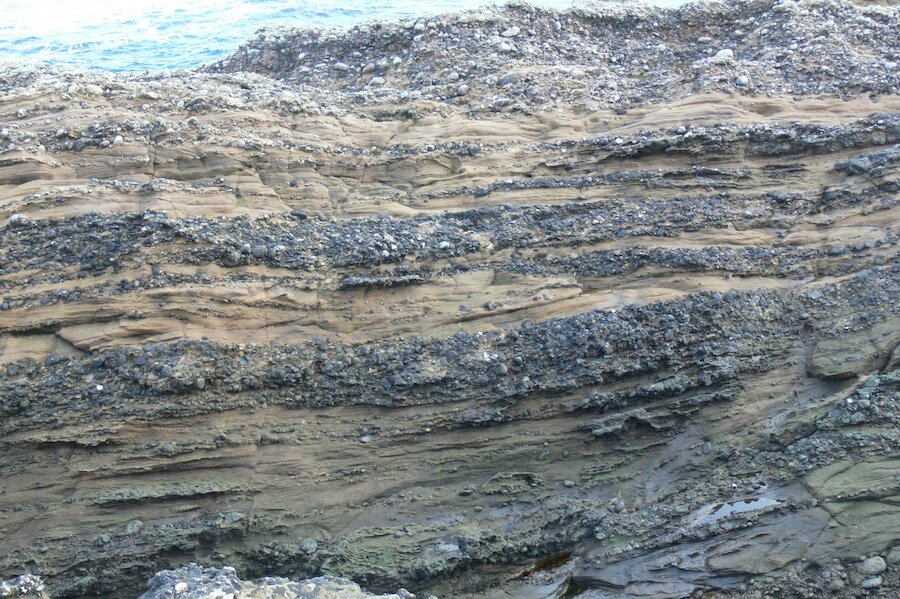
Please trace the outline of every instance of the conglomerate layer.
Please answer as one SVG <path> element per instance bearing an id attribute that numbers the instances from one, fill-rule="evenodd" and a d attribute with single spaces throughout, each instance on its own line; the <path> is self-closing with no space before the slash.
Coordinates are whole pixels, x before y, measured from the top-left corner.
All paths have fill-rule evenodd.
<path id="1" fill-rule="evenodd" d="M 265 31 L 230 58 L 202 71 L 121 75 L 8 65 L 0 78 L 0 577 L 38 575 L 52 597 L 135 597 L 155 571 L 200 563 L 154 577 L 147 597 L 218 596 L 303 597 L 309 585 L 264 577 L 346 577 L 377 593 L 405 587 L 421 596 L 542 598 L 835 596 L 894 597 L 900 588 L 900 261 L 900 68 L 900 8 L 838 1 L 695 4 L 676 10 L 604 6 L 560 12 L 521 6 L 336 32 Z M 0 588 L 14 597 L 40 585 L 27 577 Z"/>

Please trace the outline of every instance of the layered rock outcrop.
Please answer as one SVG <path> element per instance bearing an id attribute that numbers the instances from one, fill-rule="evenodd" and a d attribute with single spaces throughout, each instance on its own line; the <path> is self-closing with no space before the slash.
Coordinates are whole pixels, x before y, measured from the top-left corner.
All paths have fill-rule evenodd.
<path id="1" fill-rule="evenodd" d="M 7 65 L 0 77 L 0 577 L 39 575 L 51 597 L 139 596 L 153 573 L 192 562 L 219 568 L 161 575 L 150 584 L 163 596 L 206 576 L 236 581 L 236 598 L 259 578 L 346 577 L 375 593 L 407 588 L 421 597 L 744 597 L 782 593 L 891 596 L 898 588 L 900 420 L 900 265 L 898 258 L 900 131 L 898 8 L 813 1 L 658 9 L 541 11 L 526 6 L 345 32 L 270 32 L 204 71 L 118 75 Z"/>

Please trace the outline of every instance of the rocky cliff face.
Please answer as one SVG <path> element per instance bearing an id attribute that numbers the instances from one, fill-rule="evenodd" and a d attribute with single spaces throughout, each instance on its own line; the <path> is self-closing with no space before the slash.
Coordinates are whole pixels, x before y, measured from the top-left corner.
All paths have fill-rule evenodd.
<path id="1" fill-rule="evenodd" d="M 37 575 L 51 597 L 138 597 L 152 573 L 192 562 L 203 564 L 153 578 L 150 597 L 200 592 L 208 581 L 234 586 L 235 597 L 282 596 L 237 578 L 343 576 L 377 593 L 405 587 L 423 597 L 655 597 L 860 596 L 892 596 L 900 587 L 900 411 L 900 266 L 898 255 L 900 160 L 900 10 L 827 1 L 692 6 L 676 11 L 624 8 L 550 12 L 524 6 L 343 32 L 268 32 L 206 71 L 117 75 L 7 65 L 0 77 L 0 576 Z M 303 583 L 272 584 L 301 594 Z"/>

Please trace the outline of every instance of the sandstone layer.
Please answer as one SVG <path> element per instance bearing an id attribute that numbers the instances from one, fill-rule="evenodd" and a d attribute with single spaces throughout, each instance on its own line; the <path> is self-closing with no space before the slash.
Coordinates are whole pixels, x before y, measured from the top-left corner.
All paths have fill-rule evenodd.
<path id="1" fill-rule="evenodd" d="M 198 563 L 151 580 L 153 597 L 197 591 L 204 579 L 234 585 L 235 598 L 268 591 L 239 579 L 345 577 L 377 594 L 404 587 L 422 597 L 622 597 L 895 596 L 900 588 L 900 264 L 898 260 L 900 165 L 900 8 L 829 1 L 757 2 L 666 9 L 601 7 L 559 13 L 523 6 L 336 32 L 265 31 L 230 58 L 197 72 L 111 74 L 7 65 L 0 72 L 0 578 L 39 575 L 51 597 L 137 597 L 155 571 Z"/>

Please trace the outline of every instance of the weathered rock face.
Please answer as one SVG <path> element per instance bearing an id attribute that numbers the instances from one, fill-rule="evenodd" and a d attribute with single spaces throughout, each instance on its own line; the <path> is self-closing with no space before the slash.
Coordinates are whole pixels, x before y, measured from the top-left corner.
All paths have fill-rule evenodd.
<path id="1" fill-rule="evenodd" d="M 39 575 L 52 597 L 138 597 L 153 573 L 194 562 L 202 565 L 153 577 L 148 596 L 202 591 L 202 580 L 234 586 L 235 597 L 278 596 L 272 585 L 302 598 L 304 579 L 345 577 L 376 593 L 406 587 L 421 597 L 677 597 L 897 593 L 900 538 L 900 324 L 898 242 L 900 166 L 900 99 L 897 95 L 898 9 L 831 2 L 754 2 L 705 20 L 711 8 L 690 7 L 678 12 L 542 13 L 523 7 L 384 30 L 384 36 L 425 37 L 384 48 L 375 43 L 379 28 L 311 42 L 312 32 L 283 34 L 281 45 L 314 64 L 336 60 L 348 68 L 309 70 L 269 62 L 274 41 L 262 38 L 210 72 L 120 75 L 5 66 L 0 76 L 0 576 Z M 420 69 L 451 60 L 437 48 L 462 48 L 453 83 L 463 85 L 471 23 L 517 46 L 517 60 L 556 68 L 562 55 L 522 51 L 550 29 L 570 33 L 586 72 L 570 74 L 555 104 L 532 101 L 554 87 L 516 88 L 532 74 L 508 78 L 504 103 L 477 81 L 454 100 L 386 72 L 377 92 L 344 76 L 377 53 Z M 735 75 L 607 104 L 592 102 L 591 74 L 608 60 L 589 50 L 617 35 L 623 40 L 616 85 L 633 91 L 648 50 L 663 45 L 690 72 L 699 43 L 709 45 L 704 69 L 728 69 L 731 58 L 764 74 L 784 54 L 777 87 L 732 86 Z M 833 58 L 835 38 L 855 49 L 877 38 L 878 47 Z M 836 76 L 832 58 L 864 65 Z M 302 582 L 246 582 L 279 576 Z M 846 16 L 847 29 L 822 24 Z"/>
<path id="2" fill-rule="evenodd" d="M 376 23 L 341 32 L 276 28 L 262 30 L 232 56 L 207 68 L 213 72 L 253 72 L 271 75 L 364 105 L 423 99 L 447 106 L 495 112 L 512 106 L 545 111 L 582 105 L 589 110 L 608 109 L 616 111 L 712 91 L 739 91 L 743 93 L 853 96 L 898 93 L 900 78 L 896 52 L 900 29 L 896 8 L 854 6 L 846 1 L 740 0 L 718 4 L 693 3 L 676 10 L 659 10 L 638 2 L 594 3 L 562 13 L 519 4 L 460 17 L 456 15 L 398 23 Z"/>

